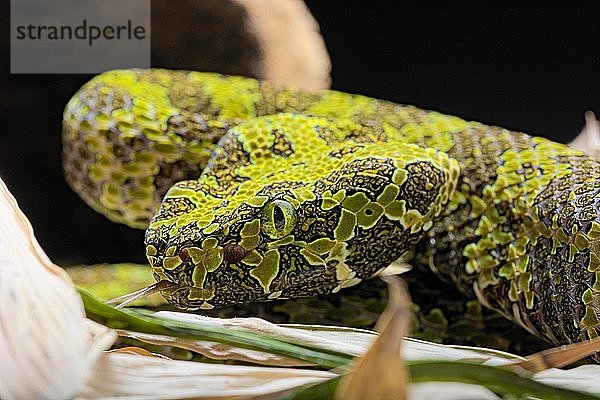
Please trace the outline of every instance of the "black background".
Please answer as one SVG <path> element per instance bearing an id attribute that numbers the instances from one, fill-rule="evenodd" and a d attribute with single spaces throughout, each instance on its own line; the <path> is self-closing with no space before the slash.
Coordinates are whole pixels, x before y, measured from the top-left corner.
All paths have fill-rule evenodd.
<path id="1" fill-rule="evenodd" d="M 451 2 L 420 2 L 418 6 L 407 2 L 345 2 L 313 0 L 306 2 L 320 25 L 332 62 L 332 86 L 337 89 L 410 104 L 534 134 L 565 142 L 571 140 L 582 128 L 584 111 L 591 110 L 600 115 L 600 6 L 598 2 L 520 2 L 515 1 Z M 8 1 L 3 0 L 0 85 L 0 174 L 33 224 L 37 237 L 53 261 L 63 264 L 109 261 L 143 261 L 143 232 L 114 224 L 87 208 L 63 181 L 60 164 L 60 121 L 63 107 L 73 93 L 89 77 L 81 75 L 9 75 L 9 46 Z"/>

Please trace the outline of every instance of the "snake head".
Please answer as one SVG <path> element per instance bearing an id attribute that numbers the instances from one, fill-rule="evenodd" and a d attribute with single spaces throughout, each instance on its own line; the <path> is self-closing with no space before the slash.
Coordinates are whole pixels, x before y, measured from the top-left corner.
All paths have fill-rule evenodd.
<path id="1" fill-rule="evenodd" d="M 208 309 L 239 303 L 270 300 L 278 298 L 307 296 L 314 293 L 331 291 L 335 278 L 329 277 L 327 272 L 315 265 L 305 265 L 306 258 L 300 255 L 307 243 L 296 238 L 303 238 L 311 218 L 307 217 L 309 211 L 300 199 L 310 193 L 299 183 L 279 182 L 264 187 L 257 195 L 247 199 L 229 212 L 220 212 L 227 204 L 218 206 L 211 223 L 199 219 L 196 211 L 163 222 L 160 211 L 156 216 L 146 234 L 147 255 L 157 280 L 176 284 L 162 291 L 163 296 L 170 302 L 182 308 L 191 309 Z M 162 215 L 168 215 L 170 206 L 165 204 L 185 202 L 187 197 L 175 198 L 163 204 Z M 320 282 L 317 288 L 310 288 L 310 281 Z M 331 226 L 335 216 L 329 216 Z M 316 201 L 316 196 L 311 195 L 312 201 Z"/>
<path id="2" fill-rule="evenodd" d="M 279 116 L 250 123 L 251 132 L 238 128 L 224 137 L 205 173 L 198 180 L 180 182 L 170 189 L 146 233 L 146 251 L 156 279 L 174 284 L 161 292 L 168 301 L 182 308 L 205 309 L 255 301 L 313 296 L 319 294 L 336 292 L 373 276 L 412 247 L 432 225 L 455 189 L 458 167 L 444 155 L 409 145 L 390 148 L 377 143 L 356 143 L 345 141 L 337 148 L 332 141 L 353 129 L 321 119 L 293 116 Z"/>
<path id="3" fill-rule="evenodd" d="M 342 177 L 332 184 L 330 176 L 313 184 L 290 181 L 280 181 L 266 185 L 254 196 L 241 203 L 230 212 L 217 213 L 208 225 L 196 211 L 161 225 L 154 221 L 147 233 L 146 241 L 148 256 L 157 280 L 173 282 L 173 286 L 162 291 L 163 296 L 170 302 L 182 308 L 193 309 L 208 309 L 239 303 L 311 296 L 335 292 L 370 278 L 415 245 L 431 226 L 431 220 L 440 213 L 440 193 L 444 187 L 444 173 L 427 162 L 419 162 L 406 167 L 411 171 L 401 185 L 393 184 L 393 169 L 388 172 L 390 181 L 379 179 L 381 187 L 365 186 L 361 190 L 353 189 L 342 173 L 337 173 Z M 372 159 L 369 163 L 380 162 L 391 162 L 387 160 Z M 224 202 L 219 208 L 228 208 Z"/>

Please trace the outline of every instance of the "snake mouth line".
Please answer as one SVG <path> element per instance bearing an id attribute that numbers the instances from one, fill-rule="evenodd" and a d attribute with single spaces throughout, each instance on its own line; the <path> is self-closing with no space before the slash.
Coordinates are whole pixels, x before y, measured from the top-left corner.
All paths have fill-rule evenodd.
<path id="1" fill-rule="evenodd" d="M 163 282 L 167 282 L 171 285 L 169 285 L 162 289 L 160 289 L 160 291 L 172 289 L 176 289 L 168 293 L 171 295 L 177 293 L 181 291 L 193 289 L 198 289 L 198 287 L 187 285 L 184 286 L 173 283 L 166 281 L 161 281 Z M 227 293 L 230 294 L 245 294 L 248 292 L 240 291 L 233 291 L 228 289 L 230 288 L 227 288 Z M 207 289 L 207 288 L 201 288 L 203 289 Z M 209 288 L 208 289 L 212 289 L 213 288 Z M 236 303 L 231 303 L 234 304 Z"/>

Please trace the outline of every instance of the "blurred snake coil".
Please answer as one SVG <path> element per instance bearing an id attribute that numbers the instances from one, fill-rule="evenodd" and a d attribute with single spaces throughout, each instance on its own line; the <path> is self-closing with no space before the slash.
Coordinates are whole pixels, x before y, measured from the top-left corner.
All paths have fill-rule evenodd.
<path id="1" fill-rule="evenodd" d="M 66 105 L 63 126 L 63 158 L 67 182 L 89 205 L 112 220 L 146 230 L 146 252 L 156 280 L 172 283 L 161 294 L 179 308 L 206 310 L 238 303 L 313 296 L 338 291 L 372 277 L 400 257 L 429 270 L 472 298 L 553 344 L 565 344 L 596 337 L 600 331 L 600 163 L 578 150 L 540 138 L 409 106 L 335 91 L 308 93 L 247 78 L 195 72 L 154 69 L 109 71 L 86 83 Z"/>

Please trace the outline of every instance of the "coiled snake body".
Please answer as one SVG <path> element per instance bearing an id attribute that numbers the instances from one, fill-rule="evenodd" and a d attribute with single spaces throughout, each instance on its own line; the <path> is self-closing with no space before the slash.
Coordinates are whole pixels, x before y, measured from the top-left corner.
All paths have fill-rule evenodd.
<path id="1" fill-rule="evenodd" d="M 108 72 L 92 79 L 68 103 L 64 117 L 64 163 L 68 182 L 93 207 L 115 221 L 146 229 L 146 251 L 156 279 L 174 283 L 162 292 L 166 299 L 182 308 L 208 309 L 234 303 L 308 296 L 337 291 L 371 277 L 402 256 L 416 265 L 425 265 L 443 279 L 454 283 L 460 290 L 552 343 L 569 343 L 597 336 L 600 323 L 600 222 L 599 215 L 600 171 L 598 162 L 576 150 L 550 141 L 413 107 L 332 91 L 309 93 L 279 88 L 252 79 L 193 72 L 158 70 L 125 70 Z"/>

